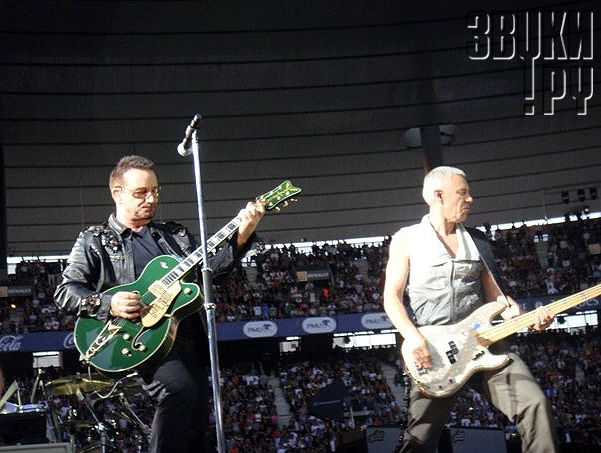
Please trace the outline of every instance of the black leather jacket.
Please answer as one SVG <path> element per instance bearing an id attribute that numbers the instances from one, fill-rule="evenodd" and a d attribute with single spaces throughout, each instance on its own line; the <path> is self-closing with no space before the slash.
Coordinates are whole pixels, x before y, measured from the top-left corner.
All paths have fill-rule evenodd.
<path id="1" fill-rule="evenodd" d="M 115 286 L 130 283 L 135 280 L 133 254 L 128 236 L 132 233 L 130 229 L 120 224 L 113 213 L 105 223 L 89 227 L 80 233 L 71 251 L 67 266 L 63 272 L 61 283 L 57 286 L 54 296 L 55 302 L 61 311 L 79 316 L 93 317 L 103 321 L 108 321 L 111 295 L 101 295 L 104 291 Z M 187 255 L 197 248 L 194 238 L 184 226 L 173 222 L 161 223 L 150 222 L 149 227 L 152 235 L 165 254 L 182 257 Z M 214 256 L 209 259 L 214 278 L 228 274 L 237 259 L 245 254 L 255 240 L 254 233 L 242 249 L 238 249 L 234 237 L 225 244 Z"/>

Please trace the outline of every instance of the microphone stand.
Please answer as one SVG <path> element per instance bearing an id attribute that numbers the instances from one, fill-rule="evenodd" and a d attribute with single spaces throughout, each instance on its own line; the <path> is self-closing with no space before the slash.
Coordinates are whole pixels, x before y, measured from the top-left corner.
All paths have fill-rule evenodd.
<path id="1" fill-rule="evenodd" d="M 200 231 L 203 266 L 201 271 L 203 283 L 204 301 L 203 305 L 206 315 L 207 329 L 210 358 L 212 386 L 214 401 L 216 427 L 217 447 L 218 453 L 225 453 L 225 442 L 222 421 L 221 394 L 219 364 L 217 346 L 217 331 L 215 317 L 215 305 L 213 301 L 212 286 L 212 269 L 208 267 L 208 262 L 206 242 L 206 225 L 203 206 L 202 185 L 200 166 L 200 140 L 197 129 L 193 131 L 191 144 L 194 161 L 194 167 L 197 201 Z"/>

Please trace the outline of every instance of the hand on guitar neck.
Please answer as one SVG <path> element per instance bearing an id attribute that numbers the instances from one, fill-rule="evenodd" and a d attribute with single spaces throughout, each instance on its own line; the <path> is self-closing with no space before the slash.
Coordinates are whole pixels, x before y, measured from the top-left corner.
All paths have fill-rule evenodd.
<path id="1" fill-rule="evenodd" d="M 258 224 L 265 213 L 265 202 L 260 200 L 256 202 L 248 202 L 247 206 L 239 212 L 238 216 L 241 221 L 237 235 L 237 245 L 239 248 L 243 247 L 255 230 Z"/>
<path id="2" fill-rule="evenodd" d="M 555 316 L 546 306 L 539 306 L 535 312 L 535 323 L 529 327 L 533 330 L 538 331 L 543 331 L 551 325 Z M 514 318 L 522 314 L 520 307 L 513 298 L 501 295 L 497 297 L 497 301 L 507 305 L 507 309 L 501 313 L 502 318 L 506 320 Z"/>

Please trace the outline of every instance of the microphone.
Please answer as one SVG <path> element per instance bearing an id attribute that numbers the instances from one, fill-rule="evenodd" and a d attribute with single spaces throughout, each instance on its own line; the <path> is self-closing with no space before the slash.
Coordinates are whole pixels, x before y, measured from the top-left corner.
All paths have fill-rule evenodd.
<path id="1" fill-rule="evenodd" d="M 191 146 L 191 138 L 193 133 L 200 127 L 201 114 L 196 114 L 192 120 L 190 124 L 186 129 L 185 134 L 183 139 L 177 148 L 178 153 L 183 157 L 189 156 L 192 152 Z"/>

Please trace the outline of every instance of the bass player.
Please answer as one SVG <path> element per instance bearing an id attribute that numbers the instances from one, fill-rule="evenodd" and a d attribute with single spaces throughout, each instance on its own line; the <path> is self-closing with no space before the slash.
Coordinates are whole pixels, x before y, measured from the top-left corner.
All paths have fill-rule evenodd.
<path id="1" fill-rule="evenodd" d="M 384 309 L 406 343 L 405 347 L 418 369 L 426 370 L 432 367 L 432 359 L 426 341 L 417 328 L 426 325 L 443 325 L 457 323 L 487 301 L 500 300 L 507 306 L 502 316 L 507 319 L 519 315 L 519 307 L 513 299 L 504 296 L 497 283 L 501 278 L 485 235 L 478 230 L 464 227 L 462 223 L 467 219 L 473 200 L 464 171 L 453 167 L 436 167 L 425 176 L 422 195 L 429 207 L 429 214 L 425 215 L 420 223 L 401 229 L 394 235 L 390 245 L 384 294 Z M 503 368 L 476 374 L 475 378 L 481 379 L 487 398 L 512 421 L 517 424 L 522 441 L 522 452 L 558 452 L 558 443 L 549 402 L 524 362 L 515 354 L 509 352 L 510 362 Z M 458 394 L 436 398 L 428 397 L 413 384 L 411 391 L 408 422 L 400 448 L 401 452 L 434 452 Z M 536 323 L 530 328 L 543 331 L 553 322 L 553 314 L 545 307 L 539 307 L 536 312 Z M 403 303 L 405 293 L 413 316 L 409 314 Z"/>

